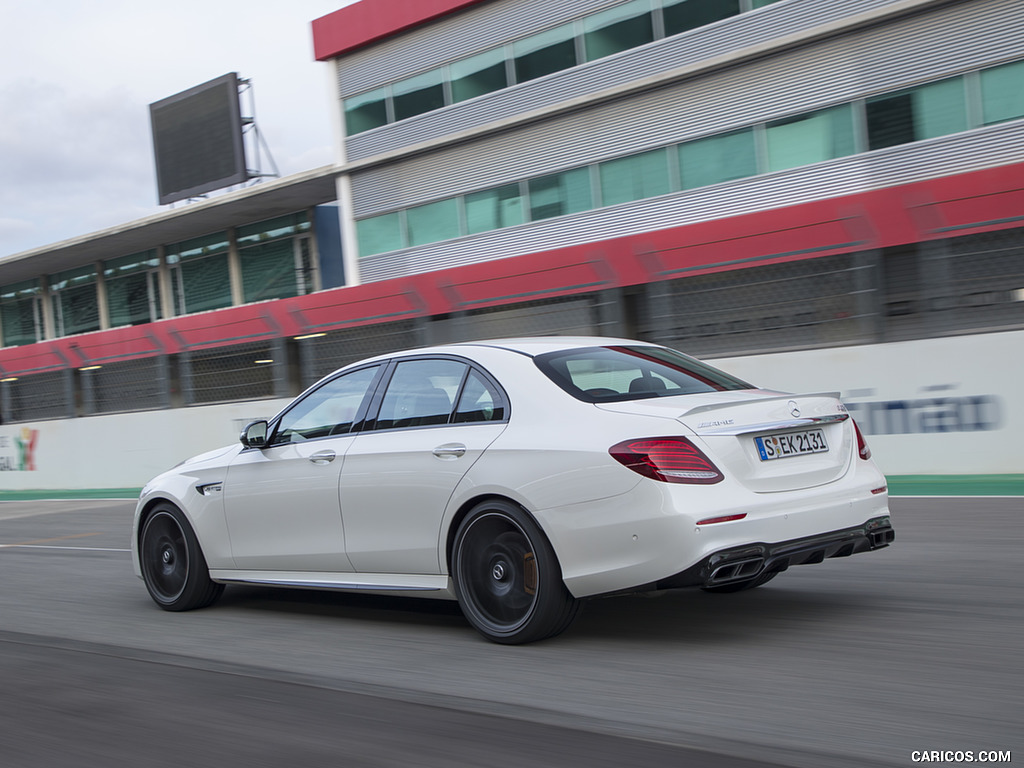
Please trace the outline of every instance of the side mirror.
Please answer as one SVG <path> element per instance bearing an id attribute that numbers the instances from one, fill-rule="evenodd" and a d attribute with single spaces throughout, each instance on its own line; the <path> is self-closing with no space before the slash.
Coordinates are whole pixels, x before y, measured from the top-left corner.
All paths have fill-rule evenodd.
<path id="1" fill-rule="evenodd" d="M 268 434 L 268 422 L 264 420 L 258 420 L 250 423 L 245 427 L 240 435 L 240 440 L 243 446 L 247 448 L 261 448 L 266 447 Z"/>

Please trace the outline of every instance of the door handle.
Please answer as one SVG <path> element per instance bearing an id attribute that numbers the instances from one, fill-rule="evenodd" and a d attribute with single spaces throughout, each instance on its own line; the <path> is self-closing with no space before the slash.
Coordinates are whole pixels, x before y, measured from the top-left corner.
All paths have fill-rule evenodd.
<path id="1" fill-rule="evenodd" d="M 464 455 L 467 449 L 464 444 L 456 443 L 449 443 L 434 448 L 432 452 L 434 456 L 443 459 L 455 459 Z"/>
<path id="2" fill-rule="evenodd" d="M 323 450 L 315 453 L 310 456 L 309 459 L 312 463 L 319 464 L 326 464 L 331 462 L 335 459 L 336 455 L 335 451 L 331 450 Z"/>

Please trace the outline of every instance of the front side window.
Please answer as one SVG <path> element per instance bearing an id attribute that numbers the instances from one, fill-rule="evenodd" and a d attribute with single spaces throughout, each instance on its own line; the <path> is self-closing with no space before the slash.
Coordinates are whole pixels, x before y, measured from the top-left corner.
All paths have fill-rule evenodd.
<path id="1" fill-rule="evenodd" d="M 750 389 L 750 385 L 699 361 L 666 348 L 645 346 L 613 346 L 609 347 L 591 347 L 544 354 L 537 357 L 534 362 L 555 384 L 574 397 L 585 402 L 612 402 L 720 391 Z"/>
<path id="2" fill-rule="evenodd" d="M 357 426 L 361 409 L 381 366 L 371 366 L 338 376 L 307 395 L 291 407 L 281 418 L 270 443 L 276 445 L 305 441 L 311 439 L 348 434 Z"/>

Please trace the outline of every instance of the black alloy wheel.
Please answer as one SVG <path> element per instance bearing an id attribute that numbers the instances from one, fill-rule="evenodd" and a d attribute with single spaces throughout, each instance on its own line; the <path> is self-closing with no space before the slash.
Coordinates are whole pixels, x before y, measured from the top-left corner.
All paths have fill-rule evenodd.
<path id="1" fill-rule="evenodd" d="M 501 500 L 485 501 L 473 509 L 462 522 L 455 537 L 452 555 L 452 577 L 460 606 L 468 621 L 487 639 L 504 644 L 520 644 L 551 637 L 563 631 L 577 614 L 579 603 L 564 586 L 556 556 L 545 536 L 529 515 L 517 505 Z"/>
<path id="2" fill-rule="evenodd" d="M 184 611 L 206 606 L 214 602 L 222 593 L 224 586 L 211 581 L 206 562 L 194 533 L 183 513 L 171 504 L 165 502 L 160 504 L 146 517 L 140 536 L 139 555 L 144 581 L 151 598 L 162 608 L 169 611 Z"/>

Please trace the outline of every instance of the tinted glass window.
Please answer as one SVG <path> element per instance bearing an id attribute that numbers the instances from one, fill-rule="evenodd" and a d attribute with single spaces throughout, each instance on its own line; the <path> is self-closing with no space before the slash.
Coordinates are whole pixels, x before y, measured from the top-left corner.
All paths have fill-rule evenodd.
<path id="1" fill-rule="evenodd" d="M 406 222 L 408 233 L 408 242 L 410 246 L 415 246 L 457 237 L 461 234 L 460 229 L 457 200 L 453 198 L 408 209 L 406 213 Z"/>
<path id="2" fill-rule="evenodd" d="M 447 424 L 467 368 L 466 364 L 452 360 L 434 359 L 404 361 L 397 365 L 385 393 L 376 423 L 376 428 L 381 429 Z"/>
<path id="3" fill-rule="evenodd" d="M 346 99 L 344 103 L 345 110 L 346 128 L 348 135 L 352 135 L 387 124 L 387 93 L 386 88 L 381 88 L 374 91 Z"/>
<path id="4" fill-rule="evenodd" d="M 589 168 L 586 167 L 529 180 L 528 185 L 531 220 L 537 220 L 574 213 L 590 209 L 592 205 Z"/>
<path id="5" fill-rule="evenodd" d="M 347 434 L 353 430 L 361 406 L 378 371 L 379 366 L 373 366 L 339 376 L 327 382 L 295 404 L 281 418 L 271 442 L 276 445 L 304 441 L 310 439 Z"/>
<path id="6" fill-rule="evenodd" d="M 516 81 L 520 83 L 577 65 L 574 24 L 567 24 L 514 43 L 514 65 Z"/>
<path id="7" fill-rule="evenodd" d="M 463 423 L 497 421 L 503 420 L 506 414 L 501 394 L 478 373 L 471 370 L 461 395 L 454 419 L 455 423 Z"/>
<path id="8" fill-rule="evenodd" d="M 663 16 L 666 37 L 672 35 L 711 23 L 727 17 L 741 13 L 739 0 L 666 0 L 663 7 Z"/>
<path id="9" fill-rule="evenodd" d="M 668 149 L 660 149 L 606 162 L 599 166 L 602 202 L 605 206 L 657 196 L 671 191 L 668 156 Z"/>
<path id="10" fill-rule="evenodd" d="M 869 146 L 872 150 L 925 139 L 961 131 L 967 129 L 966 103 L 963 78 L 956 78 L 912 90 L 868 100 L 866 106 Z"/>
<path id="11" fill-rule="evenodd" d="M 985 125 L 992 124 L 1018 118 L 1024 117 L 1024 60 L 983 71 L 980 76 L 983 119 Z"/>
<path id="12" fill-rule="evenodd" d="M 850 104 L 769 123 L 767 127 L 768 163 L 770 171 L 787 169 L 853 154 L 855 150 L 852 110 Z"/>
<path id="13" fill-rule="evenodd" d="M 682 188 L 691 189 L 730 180 L 756 175 L 757 167 L 754 133 L 752 129 L 745 129 L 740 131 L 693 141 L 679 146 L 679 159 Z"/>
<path id="14" fill-rule="evenodd" d="M 497 188 L 467 195 L 464 197 L 468 233 L 472 234 L 524 223 L 523 199 L 519 184 L 512 184 Z"/>
<path id="15" fill-rule="evenodd" d="M 356 230 L 360 256 L 366 256 L 404 248 L 401 219 L 400 214 L 396 212 L 356 221 Z"/>
<path id="16" fill-rule="evenodd" d="M 504 49 L 495 49 L 473 57 L 453 63 L 450 67 L 452 101 L 458 102 L 507 87 L 506 64 Z"/>
<path id="17" fill-rule="evenodd" d="M 534 360 L 539 368 L 560 387 L 578 399 L 588 402 L 602 402 L 632 400 L 718 391 L 749 389 L 750 385 L 710 366 L 669 349 L 644 346 L 616 346 L 577 349 L 540 355 Z"/>
<path id="18" fill-rule="evenodd" d="M 587 61 L 590 61 L 651 42 L 654 38 L 650 4 L 650 0 L 634 0 L 606 11 L 592 15 L 584 19 L 584 41 Z"/>
<path id="19" fill-rule="evenodd" d="M 400 120 L 429 111 L 441 108 L 445 105 L 443 82 L 443 71 L 436 70 L 393 84 L 392 89 L 394 120 Z"/>

